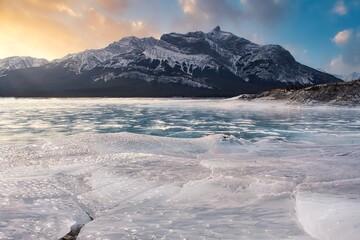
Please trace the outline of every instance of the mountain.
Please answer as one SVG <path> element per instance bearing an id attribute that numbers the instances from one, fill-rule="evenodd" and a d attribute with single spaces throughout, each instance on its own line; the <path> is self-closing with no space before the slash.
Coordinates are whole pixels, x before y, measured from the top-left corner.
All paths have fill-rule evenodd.
<path id="1" fill-rule="evenodd" d="M 343 79 L 343 80 L 347 82 L 360 79 L 360 73 L 354 72 L 350 74 Z"/>
<path id="2" fill-rule="evenodd" d="M 29 57 L 20 57 L 16 56 L 14 57 L 9 57 L 4 59 L 0 59 L 0 76 L 2 76 L 7 72 L 12 70 L 28 68 L 34 67 L 38 67 L 46 64 L 50 62 L 49 61 L 45 59 L 41 58 L 41 59 Z"/>
<path id="3" fill-rule="evenodd" d="M 348 82 L 360 79 L 360 73 L 356 72 L 353 72 L 347 75 L 345 73 L 344 75 L 342 74 L 334 74 L 332 75 L 346 82 Z M 326 73 L 325 71 L 321 69 L 316 69 L 322 72 Z"/>
<path id="4" fill-rule="evenodd" d="M 333 76 L 316 70 L 296 62 L 292 55 L 279 45 L 258 45 L 228 32 L 222 31 L 219 26 L 207 33 L 199 31 L 185 34 L 171 33 L 162 35 L 160 39 L 148 38 L 127 37 L 102 49 L 90 50 L 70 55 L 35 68 L 18 69 L 7 72 L 6 76 L 0 77 L 0 96 L 49 96 L 53 97 L 66 96 L 154 97 L 182 96 L 187 97 L 226 97 L 238 95 L 242 93 L 259 93 L 273 88 L 296 87 L 302 87 L 322 83 L 342 81 Z"/>
<path id="5" fill-rule="evenodd" d="M 316 85 L 301 89 L 296 90 L 292 89 L 275 89 L 259 94 L 253 94 L 241 95 L 237 98 L 250 100 L 255 99 L 279 100 L 286 101 L 292 103 L 328 103 L 338 105 L 354 105 L 358 106 L 360 103 L 360 80 L 354 80 L 356 81 L 322 84 Z"/>

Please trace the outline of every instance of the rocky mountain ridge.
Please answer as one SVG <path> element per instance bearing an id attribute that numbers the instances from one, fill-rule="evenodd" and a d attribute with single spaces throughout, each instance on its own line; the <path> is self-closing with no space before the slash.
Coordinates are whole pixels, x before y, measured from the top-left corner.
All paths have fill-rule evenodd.
<path id="1" fill-rule="evenodd" d="M 333 76 L 316 70 L 296 62 L 292 55 L 279 45 L 258 45 L 228 32 L 223 31 L 217 27 L 207 33 L 199 31 L 185 34 L 171 33 L 162 35 L 160 39 L 130 37 L 124 38 L 102 49 L 88 50 L 75 54 L 71 54 L 40 66 L 6 71 L 0 78 L 0 96 L 98 96 L 121 97 L 170 97 L 174 96 L 195 97 L 228 97 L 245 93 L 257 93 L 274 88 L 294 86 L 301 87 L 315 84 L 342 81 Z"/>
<path id="2" fill-rule="evenodd" d="M 352 72 L 352 73 L 348 75 L 343 78 L 340 78 L 343 80 L 347 82 L 352 81 L 359 79 L 360 79 L 360 73 L 356 72 Z"/>
<path id="3" fill-rule="evenodd" d="M 2 59 L 0 59 L 0 76 L 3 76 L 6 72 L 18 69 L 22 69 L 26 68 L 37 67 L 42 66 L 50 62 L 46 59 L 40 58 L 26 57 L 22 57 L 16 56 L 14 57 L 10 57 Z"/>

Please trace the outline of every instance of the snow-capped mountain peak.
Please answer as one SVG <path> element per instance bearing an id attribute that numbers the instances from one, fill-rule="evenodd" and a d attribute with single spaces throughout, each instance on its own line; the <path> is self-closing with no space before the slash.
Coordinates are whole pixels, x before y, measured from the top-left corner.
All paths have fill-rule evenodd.
<path id="1" fill-rule="evenodd" d="M 296 62 L 292 55 L 279 45 L 258 45 L 248 40 L 222 30 L 219 26 L 207 33 L 197 31 L 184 34 L 178 33 L 171 33 L 163 34 L 160 39 L 148 38 L 126 37 L 101 49 L 89 50 L 69 55 L 45 65 L 41 72 L 34 73 L 37 77 L 45 75 L 44 79 L 54 79 L 48 88 L 50 89 L 56 86 L 56 90 L 63 89 L 62 93 L 74 88 L 78 91 L 86 91 L 81 95 L 87 95 L 89 91 L 94 91 L 89 95 L 97 95 L 101 88 L 108 95 L 107 89 L 115 87 L 110 95 L 115 96 L 231 96 L 243 93 L 264 91 L 276 87 L 306 86 L 314 84 L 339 81 L 340 80 L 328 74 L 320 72 Z M 28 76 L 32 76 L 30 70 Z"/>
<path id="2" fill-rule="evenodd" d="M 360 73 L 356 72 L 354 72 L 345 77 L 346 78 L 342 80 L 349 82 L 350 81 L 351 81 L 360 79 Z"/>
<path id="3" fill-rule="evenodd" d="M 211 32 L 215 32 L 213 33 L 217 32 L 220 32 L 221 30 L 220 26 L 216 26 Z"/>
<path id="4" fill-rule="evenodd" d="M 332 74 L 336 77 L 340 79 L 346 81 L 344 82 L 348 82 L 360 79 L 360 73 L 356 72 L 353 72 L 349 74 Z M 327 73 L 326 71 L 320 68 L 317 68 L 317 70 L 322 72 Z"/>
<path id="5" fill-rule="evenodd" d="M 10 57 L 2 59 L 0 59 L 0 74 L 3 75 L 7 71 L 18 69 L 28 68 L 33 67 L 38 67 L 44 65 L 48 63 L 48 60 L 41 58 L 41 59 L 29 57 L 28 56 L 24 57 L 14 56 L 15 57 Z"/>
<path id="6" fill-rule="evenodd" d="M 151 37 L 149 38 L 139 38 L 133 36 L 129 37 L 126 37 L 116 42 L 112 43 L 106 47 L 102 49 L 98 49 L 86 50 L 82 52 L 68 55 L 61 59 L 56 60 L 56 64 L 72 70 L 78 74 L 85 71 L 88 71 L 96 67 L 104 67 L 104 65 L 115 67 L 124 66 L 129 63 L 128 59 L 131 58 L 136 57 L 144 51 L 149 48 L 153 47 L 157 42 L 157 40 Z"/>

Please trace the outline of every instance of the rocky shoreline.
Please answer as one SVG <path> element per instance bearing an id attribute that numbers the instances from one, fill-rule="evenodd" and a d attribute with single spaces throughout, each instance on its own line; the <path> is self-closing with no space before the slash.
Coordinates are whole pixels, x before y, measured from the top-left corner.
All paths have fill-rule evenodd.
<path id="1" fill-rule="evenodd" d="M 239 99 L 248 100 L 279 100 L 291 103 L 311 104 L 316 103 L 320 103 L 338 105 L 356 105 L 360 104 L 360 79 L 355 81 L 347 82 L 333 83 L 316 85 L 300 89 L 276 89 L 261 93 L 262 94 L 246 94 L 238 96 Z"/>

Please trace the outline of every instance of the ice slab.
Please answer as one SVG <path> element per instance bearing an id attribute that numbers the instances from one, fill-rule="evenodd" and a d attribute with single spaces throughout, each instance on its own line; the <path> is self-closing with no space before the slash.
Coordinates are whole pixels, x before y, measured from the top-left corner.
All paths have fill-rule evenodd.
<path id="1" fill-rule="evenodd" d="M 358 239 L 360 235 L 360 182 L 358 178 L 353 180 L 335 181 L 331 182 L 312 184 L 304 184 L 304 186 L 299 186 L 296 195 L 296 203 L 295 208 L 299 221 L 307 233 L 316 239 L 332 240 L 343 239 Z"/>
<path id="2" fill-rule="evenodd" d="M 350 210 L 358 207 L 360 196 L 355 184 L 360 177 L 360 146 L 355 144 L 327 145 L 302 142 L 298 143 L 288 142 L 275 138 L 267 138 L 257 141 L 250 141 L 229 136 L 217 135 L 191 139 L 163 137 L 127 133 L 107 134 L 90 133 L 57 138 L 41 143 L 0 146 L 1 155 L 0 176 L 0 236 L 4 239 L 57 239 L 67 233 L 73 224 L 86 223 L 79 233 L 78 239 L 319 239 L 335 236 L 357 239 L 359 212 Z M 325 232 L 334 229 L 333 222 L 339 222 L 336 232 Z M 315 220 L 326 213 L 328 217 L 323 221 Z"/>

